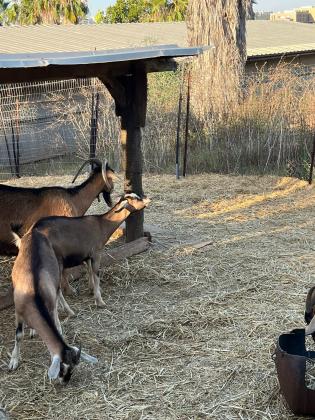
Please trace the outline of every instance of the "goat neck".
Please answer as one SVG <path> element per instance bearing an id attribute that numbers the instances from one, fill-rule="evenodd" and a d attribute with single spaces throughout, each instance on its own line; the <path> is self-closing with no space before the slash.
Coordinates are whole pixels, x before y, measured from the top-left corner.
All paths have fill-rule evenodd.
<path id="1" fill-rule="evenodd" d="M 102 223 L 103 237 L 105 238 L 109 238 L 115 231 L 127 218 L 131 213 L 131 212 L 128 208 L 124 208 L 118 212 L 117 211 L 121 203 L 117 203 L 111 210 L 101 216 L 100 216 Z"/>
<path id="2" fill-rule="evenodd" d="M 77 192 L 73 197 L 73 201 L 77 209 L 77 215 L 80 216 L 86 213 L 86 212 L 91 205 L 94 200 L 100 193 L 104 188 L 105 183 L 101 172 L 91 174 L 87 180 L 77 187 Z"/>

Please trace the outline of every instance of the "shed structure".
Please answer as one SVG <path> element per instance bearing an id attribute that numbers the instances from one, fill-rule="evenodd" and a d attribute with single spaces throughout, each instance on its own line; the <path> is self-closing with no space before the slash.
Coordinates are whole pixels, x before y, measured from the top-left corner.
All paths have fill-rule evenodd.
<path id="1" fill-rule="evenodd" d="M 0 83 L 25 83 L 37 81 L 62 80 L 80 78 L 98 77 L 107 88 L 115 102 L 116 115 L 121 118 L 121 132 L 122 164 L 125 176 L 124 181 L 124 189 L 126 193 L 133 192 L 143 196 L 142 173 L 141 128 L 145 126 L 147 101 L 147 74 L 153 72 L 175 70 L 177 65 L 175 59 L 181 57 L 196 56 L 202 52 L 202 48 L 195 48 L 179 47 L 175 45 L 160 45 L 156 46 L 131 49 L 126 49 L 99 51 L 51 52 L 0 54 Z M 131 215 L 126 221 L 126 241 L 130 242 L 143 236 L 143 212 L 138 212 Z"/>

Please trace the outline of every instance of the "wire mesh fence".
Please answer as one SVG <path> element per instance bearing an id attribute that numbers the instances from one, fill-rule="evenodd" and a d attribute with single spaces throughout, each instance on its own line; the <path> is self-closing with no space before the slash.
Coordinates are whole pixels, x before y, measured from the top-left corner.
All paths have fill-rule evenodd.
<path id="1" fill-rule="evenodd" d="M 89 158 L 91 130 L 92 103 L 97 95 L 100 105 L 98 127 L 100 141 L 98 145 L 97 153 L 111 155 L 114 149 L 118 149 L 111 142 L 118 142 L 118 122 L 115 116 L 113 102 L 105 87 L 96 79 L 82 79 L 26 84 L 9 84 L 0 86 L 0 172 L 2 180 L 14 176 L 48 174 L 57 172 L 66 173 L 76 166 L 79 160 Z"/>
<path id="2" fill-rule="evenodd" d="M 142 150 L 144 171 L 175 173 L 176 151 L 176 139 L 179 145 L 178 154 L 179 172 L 182 173 L 184 153 L 185 131 L 188 135 L 187 152 L 187 173 L 213 172 L 230 173 L 275 173 L 281 175 L 290 175 L 304 178 L 308 176 L 315 124 L 314 116 L 315 81 L 314 72 L 305 72 L 305 68 L 283 64 L 268 72 L 263 69 L 247 77 L 244 99 L 223 117 L 210 113 L 203 122 L 197 119 L 192 102 L 188 129 L 186 129 L 187 89 L 187 72 L 181 65 L 176 73 L 149 74 L 149 90 L 146 126 L 143 130 Z M 0 179 L 3 180 L 18 176 L 34 176 L 73 174 L 78 168 L 80 161 L 94 154 L 101 159 L 106 158 L 114 169 L 120 170 L 120 122 L 115 113 L 114 101 L 103 84 L 97 78 L 25 84 L 0 85 Z M 191 96 L 198 99 L 198 89 L 202 82 L 201 76 L 197 82 L 191 84 Z M 182 114 L 178 116 L 178 105 L 181 88 L 182 92 Z"/>
<path id="3" fill-rule="evenodd" d="M 86 159 L 93 154 L 101 159 L 106 158 L 116 170 L 120 169 L 120 122 L 115 113 L 115 103 L 105 87 L 97 78 L 84 79 L 22 84 L 12 84 L 0 85 L 0 180 L 21 176 L 60 174 L 73 173 L 82 159 Z M 143 131 L 143 158 L 145 171 L 159 171 L 163 168 L 173 165 L 174 143 L 176 136 L 177 102 L 180 80 L 177 75 L 164 75 L 157 79 L 150 90 L 146 127 Z"/>

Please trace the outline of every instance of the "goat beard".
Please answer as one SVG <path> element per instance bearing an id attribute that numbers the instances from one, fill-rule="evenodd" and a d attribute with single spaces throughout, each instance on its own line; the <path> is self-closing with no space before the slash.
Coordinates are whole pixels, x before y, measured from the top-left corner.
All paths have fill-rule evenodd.
<path id="1" fill-rule="evenodd" d="M 105 191 L 102 192 L 102 193 L 105 203 L 110 207 L 112 207 L 113 204 L 111 196 L 109 192 Z"/>

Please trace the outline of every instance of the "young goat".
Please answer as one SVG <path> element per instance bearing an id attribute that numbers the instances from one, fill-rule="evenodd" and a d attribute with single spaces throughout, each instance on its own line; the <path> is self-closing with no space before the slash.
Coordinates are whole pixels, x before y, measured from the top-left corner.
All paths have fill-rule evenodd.
<path id="1" fill-rule="evenodd" d="M 17 240 L 20 250 L 15 262 L 12 273 L 16 319 L 16 329 L 15 344 L 9 365 L 10 370 L 16 369 L 19 364 L 21 342 L 24 332 L 24 324 L 27 323 L 32 329 L 36 330 L 47 346 L 50 352 L 52 361 L 48 373 L 49 379 L 55 379 L 59 376 L 63 383 L 67 383 L 71 377 L 74 367 L 78 364 L 80 359 L 95 363 L 96 359 L 87 355 L 77 348 L 68 346 L 63 339 L 57 309 L 57 301 L 60 294 L 60 265 L 52 246 L 47 237 L 34 228 L 26 234 L 21 240 Z"/>
<path id="2" fill-rule="evenodd" d="M 102 215 L 94 215 L 70 218 L 66 217 L 50 217 L 39 220 L 33 227 L 33 231 L 39 232 L 47 238 L 53 249 L 57 258 L 62 273 L 62 269 L 73 267 L 81 264 L 87 262 L 89 269 L 89 283 L 90 287 L 94 292 L 95 302 L 97 306 L 101 307 L 105 305 L 101 295 L 99 283 L 100 281 L 98 274 L 100 263 L 102 249 L 112 234 L 119 226 L 131 213 L 144 209 L 150 201 L 148 198 L 141 198 L 134 194 L 125 194 L 111 210 Z M 61 304 L 65 300 L 61 298 Z"/>
<path id="3" fill-rule="evenodd" d="M 105 201 L 110 207 L 111 203 L 110 194 L 113 189 L 113 181 L 114 175 L 113 171 L 105 161 L 103 165 L 98 159 L 89 159 L 82 164 L 73 181 L 74 182 L 84 166 L 91 162 L 95 167 L 88 179 L 79 185 L 71 188 L 56 187 L 28 188 L 13 187 L 4 185 L 0 185 L 0 200 L 1 204 L 0 211 L 0 254 L 17 254 L 17 248 L 12 240 L 11 225 L 22 225 L 18 235 L 22 236 L 29 230 L 31 226 L 41 218 L 54 215 L 59 216 L 82 216 L 91 205 L 95 198 L 102 192 Z M 7 295 L 0 297 L 0 310 L 13 304 L 13 293 L 11 289 Z M 66 280 L 64 286 L 69 290 L 69 285 Z"/>

